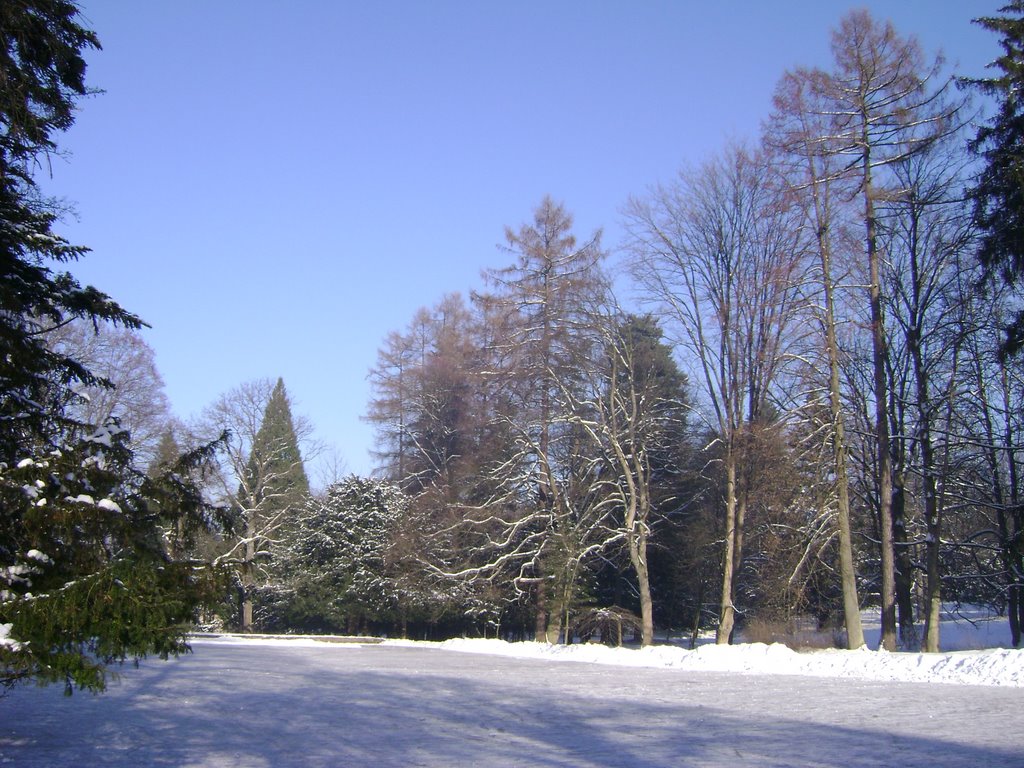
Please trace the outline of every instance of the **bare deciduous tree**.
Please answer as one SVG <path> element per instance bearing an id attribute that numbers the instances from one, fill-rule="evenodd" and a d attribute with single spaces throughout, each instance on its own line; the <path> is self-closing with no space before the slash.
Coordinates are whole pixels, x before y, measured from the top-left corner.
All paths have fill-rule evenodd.
<path id="1" fill-rule="evenodd" d="M 632 200 L 627 211 L 635 277 L 667 323 L 666 330 L 688 355 L 686 362 L 692 366 L 691 382 L 698 383 L 706 402 L 712 432 L 721 443 L 721 458 L 725 481 L 725 540 L 718 643 L 730 641 L 734 623 L 735 580 L 742 560 L 745 513 L 752 488 L 745 486 L 741 463 L 742 433 L 764 419 L 771 389 L 779 380 L 800 306 L 801 256 L 798 227 L 772 187 L 764 156 L 735 146 L 695 172 L 682 174 L 673 186 L 656 188 L 647 199 Z"/>
<path id="2" fill-rule="evenodd" d="M 115 418 L 130 435 L 130 443 L 143 466 L 153 461 L 163 432 L 171 420 L 170 405 L 164 390 L 164 382 L 156 366 L 154 352 L 137 329 L 108 325 L 95 325 L 90 321 L 77 320 L 55 328 L 46 335 L 49 347 L 80 361 L 96 376 L 108 381 L 112 386 L 91 386 L 78 388 L 79 397 L 68 403 L 69 415 L 83 423 L 100 426 Z"/>

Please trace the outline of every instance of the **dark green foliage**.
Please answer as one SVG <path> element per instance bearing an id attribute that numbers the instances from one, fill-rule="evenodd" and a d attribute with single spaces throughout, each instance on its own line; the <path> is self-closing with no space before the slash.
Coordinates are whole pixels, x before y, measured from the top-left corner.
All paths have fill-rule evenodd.
<path id="1" fill-rule="evenodd" d="M 56 149 L 52 133 L 71 126 L 76 97 L 85 94 L 83 47 L 99 47 L 95 35 L 78 24 L 76 6 L 70 2 L 42 1 L 5 3 L 0 8 L 0 394 L 0 457 L 8 459 L 28 442 L 47 446 L 67 426 L 60 410 L 72 383 L 96 384 L 94 377 L 75 360 L 47 349 L 41 331 L 80 316 L 136 328 L 142 322 L 93 287 L 83 287 L 66 271 L 55 271 L 51 265 L 74 261 L 88 250 L 71 244 L 51 231 L 56 218 L 51 206 L 40 196 L 32 177 L 40 155 Z"/>
<path id="2" fill-rule="evenodd" d="M 0 135 L 0 147 L 6 167 L 33 159 L 38 152 L 56 149 L 51 133 L 66 130 L 73 123 L 76 97 L 86 94 L 85 79 L 86 65 L 81 54 L 82 49 L 101 47 L 95 33 L 82 27 L 77 20 L 79 11 L 75 3 L 65 0 L 21 0 L 0 5 L 0 34 L 2 41 L 0 52 L 0 79 L 4 84 L 0 92 L 0 115 L 3 131 Z"/>
<path id="3" fill-rule="evenodd" d="M 91 435 L 40 457 L 27 458 L 0 474 L 0 506 L 3 510 L 1 539 L 5 552 L 0 578 L 0 624 L 7 625 L 13 643 L 0 644 L 0 679 L 5 685 L 27 678 L 92 689 L 103 689 L 106 664 L 151 654 L 163 657 L 186 650 L 184 635 L 191 627 L 200 604 L 214 596 L 219 578 L 214 571 L 170 558 L 168 539 L 188 538 L 208 525 L 213 511 L 204 504 L 196 486 L 184 478 L 193 466 L 208 460 L 212 445 L 180 459 L 169 471 L 150 479 L 132 468 L 126 433 L 103 427 Z"/>
<path id="4" fill-rule="evenodd" d="M 985 164 L 973 191 L 976 221 L 983 232 L 978 256 L 989 280 L 997 278 L 1015 286 L 1024 276 L 1024 104 L 1020 98 L 1024 86 L 1024 0 L 1015 0 L 999 9 L 1000 16 L 978 18 L 975 23 L 1000 35 L 1002 54 L 990 65 L 998 71 L 994 76 L 966 81 L 997 100 L 999 110 L 989 122 L 979 127 L 971 146 L 981 157 Z M 1013 353 L 1024 347 L 1024 312 L 1018 312 L 1007 330 L 1003 351 Z"/>
<path id="5" fill-rule="evenodd" d="M 674 359 L 672 347 L 663 340 L 663 332 L 657 320 L 650 315 L 627 315 L 619 332 L 628 354 L 629 369 L 619 371 L 620 380 L 631 379 L 631 389 L 648 404 L 650 415 L 657 437 L 648 448 L 651 463 L 653 494 L 657 504 L 669 505 L 675 500 L 680 468 L 687 446 L 688 413 L 690 406 L 689 381 Z"/>
<path id="6" fill-rule="evenodd" d="M 163 536 L 169 527 L 179 528 L 185 536 L 208 522 L 208 510 L 187 471 L 210 457 L 211 446 L 186 457 L 172 471 L 149 479 L 136 469 L 125 435 L 115 425 L 87 425 L 70 418 L 64 410 L 78 384 L 103 384 L 75 359 L 46 349 L 43 332 L 78 317 L 137 328 L 142 322 L 95 288 L 81 286 L 70 274 L 53 268 L 79 258 L 87 249 L 69 243 L 51 231 L 57 217 L 35 187 L 32 174 L 41 156 L 56 149 L 52 134 L 71 125 L 77 96 L 85 95 L 83 48 L 99 48 L 95 35 L 78 24 L 76 5 L 58 0 L 23 0 L 0 3 L 0 684 L 9 685 L 20 680 L 63 681 L 67 687 L 103 688 L 106 664 L 151 654 L 165 656 L 185 650 L 184 633 L 216 578 L 212 571 L 171 560 Z"/>
<path id="7" fill-rule="evenodd" d="M 394 573 L 389 566 L 388 551 L 408 507 L 408 499 L 397 486 L 385 481 L 353 476 L 330 487 L 323 498 L 311 498 L 298 510 L 294 536 L 287 553 L 289 577 L 287 584 L 292 594 L 287 623 L 296 628 L 319 631 L 358 631 L 393 619 L 397 606 Z"/>
<path id="8" fill-rule="evenodd" d="M 302 501 L 309 491 L 309 485 L 302 460 L 288 398 L 283 381 L 279 378 L 268 401 L 260 427 L 254 439 L 248 464 L 249 479 L 240 491 L 240 501 L 245 509 L 259 508 L 264 516 L 291 507 Z"/>

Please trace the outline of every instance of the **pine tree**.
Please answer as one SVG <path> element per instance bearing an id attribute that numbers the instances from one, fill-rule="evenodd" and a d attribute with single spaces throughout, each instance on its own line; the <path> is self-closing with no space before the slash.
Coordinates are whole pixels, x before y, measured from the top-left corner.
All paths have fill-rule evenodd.
<path id="1" fill-rule="evenodd" d="M 63 681 L 70 693 L 74 686 L 103 689 L 106 665 L 156 652 L 163 657 L 186 650 L 185 635 L 210 584 L 211 571 L 169 559 L 162 535 L 169 517 L 190 519 L 184 530 L 195 530 L 208 513 L 195 486 L 181 479 L 191 467 L 209 458 L 209 449 L 198 451 L 155 480 L 138 471 L 125 433 L 114 424 L 84 424 L 65 410 L 79 386 L 103 383 L 78 360 L 47 348 L 44 333 L 77 317 L 137 329 L 142 321 L 95 288 L 82 286 L 62 267 L 87 252 L 54 233 L 55 209 L 39 192 L 32 175 L 41 157 L 57 148 L 53 134 L 72 125 L 76 100 L 86 93 L 84 49 L 100 47 L 96 35 L 79 24 L 76 4 L 62 0 L 23 0 L 0 4 L 0 684 L 9 685 L 22 680 Z"/>
<path id="2" fill-rule="evenodd" d="M 970 147 L 981 155 L 985 164 L 973 191 L 976 221 L 983 233 L 979 253 L 979 258 L 990 280 L 998 277 L 1010 285 L 1017 285 L 1024 276 L 1024 128 L 1024 104 L 1020 99 L 1024 86 L 1024 0 L 1015 0 L 999 9 L 1002 16 L 978 18 L 974 22 L 990 31 L 1000 34 L 1003 53 L 990 65 L 1000 73 L 994 77 L 965 80 L 998 101 L 998 111 L 991 121 L 979 127 Z M 1008 327 L 1002 351 L 1012 354 L 1024 347 L 1024 311 L 1019 311 Z"/>
<path id="3" fill-rule="evenodd" d="M 180 455 L 181 450 L 172 428 L 167 428 L 161 433 L 154 457 L 147 470 L 147 474 L 152 477 L 158 476 L 163 471 L 171 467 Z"/>

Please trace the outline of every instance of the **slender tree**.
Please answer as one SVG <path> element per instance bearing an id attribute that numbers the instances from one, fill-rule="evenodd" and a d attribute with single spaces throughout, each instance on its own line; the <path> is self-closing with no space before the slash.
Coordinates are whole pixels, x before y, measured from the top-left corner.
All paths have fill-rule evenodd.
<path id="1" fill-rule="evenodd" d="M 828 151 L 839 156 L 855 183 L 862 207 L 871 334 L 872 384 L 881 558 L 882 646 L 893 651 L 896 646 L 895 562 L 892 463 L 887 370 L 888 356 L 883 309 L 882 267 L 884 256 L 880 248 L 878 202 L 897 193 L 890 172 L 893 165 L 923 150 L 954 128 L 955 107 L 943 99 L 947 83 L 932 85 L 942 71 L 941 57 L 927 65 L 918 42 L 899 36 L 891 23 L 877 23 L 866 10 L 846 14 L 832 34 L 833 69 L 821 77 L 825 109 L 834 119 L 834 134 L 827 137 Z"/>
<path id="2" fill-rule="evenodd" d="M 546 197 L 534 212 L 532 221 L 516 231 L 507 229 L 508 251 L 516 258 L 513 266 L 485 273 L 491 290 L 474 298 L 482 316 L 490 320 L 489 345 L 480 373 L 492 435 L 505 435 L 505 447 L 484 471 L 491 496 L 477 507 L 482 524 L 504 529 L 492 536 L 491 556 L 481 554 L 487 564 L 464 571 L 473 575 L 512 567 L 516 572 L 512 578 L 518 589 L 532 591 L 535 608 L 535 637 L 555 641 L 560 635 L 577 589 L 581 563 L 591 552 L 589 539 L 592 501 L 580 483 L 590 458 L 577 451 L 580 437 L 571 423 L 565 392 L 575 390 L 575 379 L 594 347 L 582 312 L 605 287 L 599 233 L 580 246 L 572 232 L 573 218 L 562 205 Z"/>
<path id="3" fill-rule="evenodd" d="M 845 416 L 841 388 L 841 356 L 837 331 L 835 257 L 837 249 L 842 252 L 844 221 L 842 202 L 848 194 L 839 161 L 829 139 L 837 133 L 833 125 L 835 118 L 823 103 L 823 77 L 820 72 L 798 70 L 783 76 L 774 95 L 774 111 L 766 128 L 765 142 L 774 152 L 773 159 L 784 186 L 791 192 L 813 238 L 811 247 L 817 252 L 819 266 L 817 277 L 821 287 L 820 310 L 821 339 L 827 363 L 827 385 L 831 446 L 844 618 L 849 649 L 858 648 L 864 645 L 853 550 Z"/>
<path id="4" fill-rule="evenodd" d="M 623 539 L 635 580 L 640 609 L 641 642 L 645 647 L 654 641 L 654 612 L 649 559 L 649 549 L 657 514 L 674 501 L 669 490 L 674 484 L 667 476 L 679 471 L 674 463 L 679 454 L 679 440 L 685 428 L 688 403 L 687 381 L 672 358 L 671 349 L 661 341 L 662 332 L 651 317 L 624 316 L 616 311 L 598 325 L 603 329 L 605 356 L 602 365 L 595 367 L 595 380 L 590 401 L 578 403 L 576 419 L 590 437 L 600 457 L 598 491 L 610 513 L 603 522 L 608 537 L 604 549 L 606 556 L 613 552 L 612 546 Z"/>

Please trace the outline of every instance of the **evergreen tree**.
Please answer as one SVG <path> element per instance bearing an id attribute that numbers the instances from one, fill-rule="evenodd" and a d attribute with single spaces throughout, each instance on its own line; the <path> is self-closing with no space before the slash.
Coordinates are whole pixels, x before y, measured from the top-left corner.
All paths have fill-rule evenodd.
<path id="1" fill-rule="evenodd" d="M 181 450 L 172 428 L 167 428 L 161 433 L 154 457 L 147 470 L 148 476 L 158 476 L 160 472 L 172 466 L 181 453 Z"/>
<path id="2" fill-rule="evenodd" d="M 79 24 L 77 6 L 63 0 L 24 0 L 0 3 L 0 684 L 9 685 L 21 680 L 63 681 L 70 693 L 74 686 L 102 689 L 107 664 L 156 653 L 164 657 L 186 649 L 184 637 L 211 582 L 211 571 L 170 559 L 162 536 L 169 517 L 188 519 L 182 530 L 193 531 L 205 522 L 207 511 L 195 486 L 181 479 L 191 467 L 209 458 L 209 449 L 198 451 L 155 480 L 138 471 L 125 433 L 114 424 L 85 424 L 64 410 L 80 386 L 103 383 L 73 356 L 46 348 L 45 333 L 78 317 L 135 329 L 143 323 L 95 288 L 83 286 L 62 267 L 87 252 L 54 233 L 54 207 L 40 194 L 32 175 L 41 157 L 57 148 L 53 134 L 72 125 L 76 99 L 86 93 L 84 49 L 100 47 L 96 35 Z"/>
<path id="3" fill-rule="evenodd" d="M 1024 104 L 1021 100 L 1021 92 L 1024 87 L 1024 0 L 1014 0 L 1000 9 L 1001 16 L 978 18 L 974 23 L 1001 35 L 1000 44 L 1003 52 L 990 66 L 999 71 L 997 76 L 966 81 L 998 101 L 998 112 L 988 123 L 980 126 L 971 146 L 986 163 L 973 190 L 976 220 L 982 231 L 979 258 L 990 280 L 997 276 L 1010 285 L 1016 285 L 1024 275 L 1024 127 Z M 1018 352 L 1024 345 L 1024 311 L 1019 311 L 1008 327 L 1003 349 L 1008 353 Z"/>
<path id="4" fill-rule="evenodd" d="M 249 479 L 241 489 L 239 495 L 244 506 L 254 508 L 259 507 L 263 514 L 274 514 L 285 509 L 294 507 L 309 491 L 309 483 L 304 467 L 292 416 L 290 404 L 283 380 L 279 378 L 268 400 L 260 426 L 253 443 L 248 464 Z"/>
<path id="5" fill-rule="evenodd" d="M 397 575 L 388 556 L 396 530 L 407 513 L 409 500 L 397 485 L 383 480 L 352 476 L 330 487 L 322 498 L 310 498 L 296 510 L 296 527 L 285 554 L 289 561 L 291 599 L 288 619 L 291 626 L 314 631 L 347 631 L 353 634 L 366 630 L 370 624 L 393 623 L 398 605 Z"/>
<path id="6" fill-rule="evenodd" d="M 236 498 L 236 508 L 240 520 L 241 546 L 236 548 L 240 555 L 238 565 L 241 599 L 241 628 L 246 631 L 253 629 L 253 600 L 256 588 L 264 585 L 272 567 L 274 542 L 288 537 L 293 531 L 295 513 L 309 493 L 309 483 L 305 472 L 289 401 L 283 380 L 279 378 L 266 402 L 259 428 L 253 437 Z"/>

